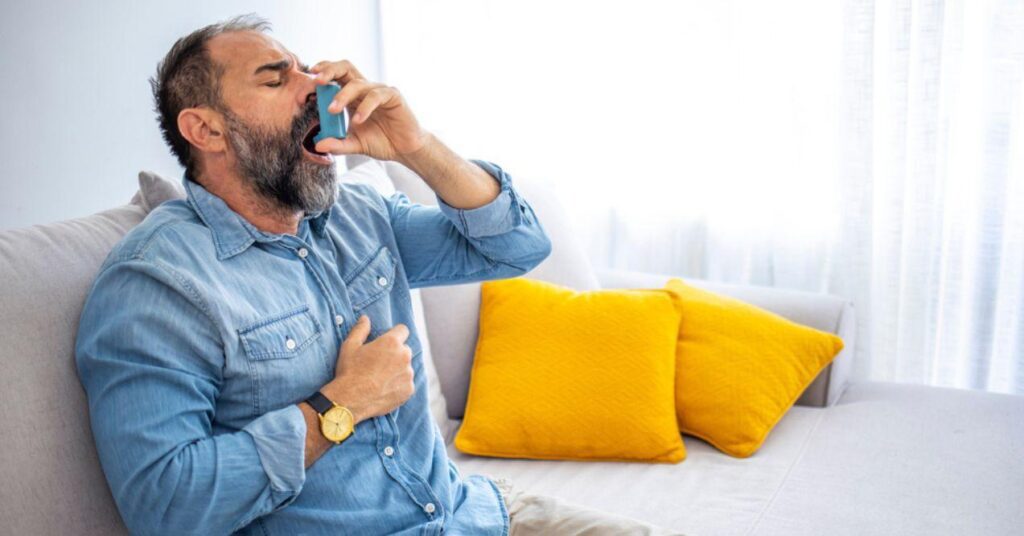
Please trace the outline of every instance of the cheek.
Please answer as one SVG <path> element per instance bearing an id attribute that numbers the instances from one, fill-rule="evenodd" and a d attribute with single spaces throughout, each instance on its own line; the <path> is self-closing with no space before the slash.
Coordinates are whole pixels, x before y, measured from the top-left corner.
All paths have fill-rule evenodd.
<path id="1" fill-rule="evenodd" d="M 236 109 L 238 116 L 244 120 L 252 129 L 262 132 L 279 132 L 291 130 L 296 112 L 295 104 L 285 94 L 280 88 L 272 91 L 270 87 L 267 92 L 258 92 L 245 99 L 241 99 Z"/>

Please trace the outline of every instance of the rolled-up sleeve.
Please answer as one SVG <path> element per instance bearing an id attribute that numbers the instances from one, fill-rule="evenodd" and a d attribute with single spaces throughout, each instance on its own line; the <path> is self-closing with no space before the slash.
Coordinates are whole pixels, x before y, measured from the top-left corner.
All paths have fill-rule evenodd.
<path id="1" fill-rule="evenodd" d="M 450 206 L 437 194 L 437 207 L 412 203 L 404 193 L 398 192 L 385 200 L 411 288 L 439 285 L 448 285 L 519 276 L 531 270 L 550 254 L 551 244 L 546 232 L 532 208 L 513 185 L 511 177 L 499 166 L 487 161 L 475 159 L 471 161 L 492 176 L 500 186 L 499 194 L 487 204 L 473 209 L 460 209 Z"/>
<path id="2" fill-rule="evenodd" d="M 206 307 L 180 274 L 148 260 L 134 259 L 115 262 L 99 274 L 81 315 L 75 351 L 76 365 L 88 398 L 92 431 L 106 478 L 126 525 L 133 534 L 231 533 L 255 519 L 292 503 L 304 484 L 305 422 L 298 408 L 293 406 L 265 413 L 237 432 L 214 434 L 213 421 L 216 401 L 223 382 L 223 345 L 217 329 L 204 311 Z"/>
<path id="3" fill-rule="evenodd" d="M 477 238 L 497 235 L 508 231 L 522 224 L 524 209 L 516 191 L 512 187 L 510 177 L 499 167 L 489 162 L 478 160 L 470 160 L 486 171 L 499 182 L 500 190 L 499 195 L 486 205 L 473 209 L 458 209 L 451 206 L 435 193 L 436 198 L 441 211 L 456 227 L 463 236 Z"/>
<path id="4" fill-rule="evenodd" d="M 297 405 L 291 405 L 284 408 L 266 413 L 251 422 L 242 429 L 253 437 L 262 465 L 268 477 L 273 490 L 282 494 L 296 496 L 301 489 L 305 479 L 305 457 L 304 448 L 307 429 L 304 417 Z"/>

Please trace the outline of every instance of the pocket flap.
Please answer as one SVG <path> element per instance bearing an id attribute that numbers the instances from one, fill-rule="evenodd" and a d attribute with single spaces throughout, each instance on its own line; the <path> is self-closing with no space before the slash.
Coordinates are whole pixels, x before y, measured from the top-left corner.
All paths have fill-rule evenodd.
<path id="1" fill-rule="evenodd" d="M 352 304 L 352 309 L 362 309 L 389 291 L 394 286 L 395 262 L 388 247 L 381 247 L 366 263 L 345 281 Z"/>
<path id="2" fill-rule="evenodd" d="M 238 331 L 244 349 L 249 359 L 256 360 L 291 358 L 297 355 L 321 335 L 321 327 L 309 310 L 308 305 L 303 305 L 285 312 L 270 316 Z"/>

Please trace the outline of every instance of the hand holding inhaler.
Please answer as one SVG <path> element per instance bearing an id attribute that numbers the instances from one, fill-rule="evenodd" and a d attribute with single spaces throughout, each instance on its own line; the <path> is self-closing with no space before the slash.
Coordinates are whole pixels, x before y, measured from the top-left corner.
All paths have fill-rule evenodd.
<path id="1" fill-rule="evenodd" d="M 312 66 L 308 72 L 315 75 L 317 86 L 317 101 L 321 124 L 321 132 L 314 140 L 316 152 L 336 155 L 361 154 L 378 160 L 402 162 L 404 158 L 424 148 L 430 139 L 429 133 L 421 127 L 404 98 L 396 88 L 366 79 L 350 61 L 343 60 L 335 62 L 324 61 Z M 347 114 L 352 113 L 350 122 Z"/>

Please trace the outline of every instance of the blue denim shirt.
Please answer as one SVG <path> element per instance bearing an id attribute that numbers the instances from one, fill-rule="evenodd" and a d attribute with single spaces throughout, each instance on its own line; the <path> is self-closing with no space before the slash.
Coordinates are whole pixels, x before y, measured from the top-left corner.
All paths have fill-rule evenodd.
<path id="1" fill-rule="evenodd" d="M 110 489 L 129 530 L 141 534 L 436 534 L 508 535 L 508 514 L 495 483 L 481 475 L 463 476 L 447 455 L 445 443 L 429 411 L 421 345 L 408 294 L 411 288 L 472 282 L 523 275 L 550 254 L 550 240 L 528 203 L 513 188 L 510 178 L 498 165 L 473 159 L 500 183 L 500 195 L 484 207 L 457 210 L 440 199 L 437 207 L 414 204 L 401 192 L 386 198 L 368 185 L 341 183 L 337 201 L 329 210 L 304 217 L 295 235 L 262 233 L 204 188 L 184 177 L 188 199 L 163 203 L 118 243 L 102 266 L 82 312 L 76 345 L 76 365 L 88 396 L 93 435 Z M 370 341 L 397 323 L 408 325 L 416 393 L 393 412 L 358 423 L 353 434 L 304 470 L 305 421 L 297 405 L 332 379 L 341 343 L 360 314 L 371 317 Z"/>

